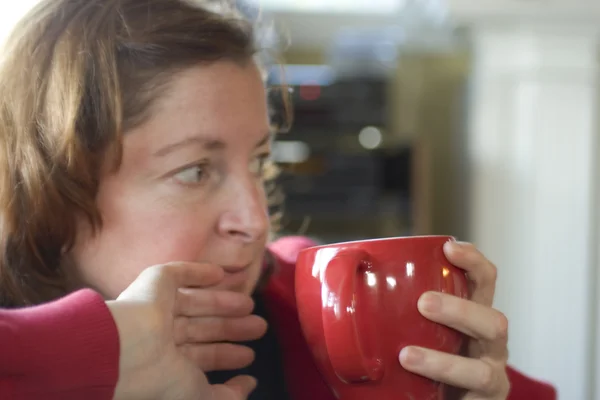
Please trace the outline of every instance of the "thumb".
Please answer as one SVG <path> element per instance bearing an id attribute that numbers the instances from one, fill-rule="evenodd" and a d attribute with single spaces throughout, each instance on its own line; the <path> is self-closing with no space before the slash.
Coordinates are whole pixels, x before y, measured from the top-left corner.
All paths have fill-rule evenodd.
<path id="1" fill-rule="evenodd" d="M 238 376 L 221 385 L 213 385 L 213 400 L 246 400 L 255 388 L 257 384 L 255 378 L 248 376 Z"/>

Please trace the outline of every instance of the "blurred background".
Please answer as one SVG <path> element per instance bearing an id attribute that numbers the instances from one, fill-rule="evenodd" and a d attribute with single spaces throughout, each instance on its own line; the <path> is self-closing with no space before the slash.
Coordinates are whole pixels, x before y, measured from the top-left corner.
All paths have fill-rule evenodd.
<path id="1" fill-rule="evenodd" d="M 600 167 L 599 116 L 600 2 L 591 0 L 257 0 L 244 3 L 260 5 L 265 20 L 274 22 L 265 35 L 266 43 L 283 50 L 283 68 L 272 71 L 270 84 L 277 85 L 283 77 L 293 90 L 295 120 L 292 129 L 276 138 L 274 156 L 284 167 L 282 182 L 286 192 L 284 234 L 303 234 L 325 242 L 398 235 L 449 234 L 474 243 L 498 266 L 499 274 L 495 305 L 510 318 L 510 363 L 525 373 L 556 385 L 561 400 L 600 399 L 598 277 L 600 241 Z"/>
<path id="2" fill-rule="evenodd" d="M 290 131 L 275 138 L 274 157 L 283 167 L 281 182 L 287 194 L 282 235 L 304 234 L 324 243 L 396 235 L 449 234 L 474 243 L 499 267 L 496 305 L 511 321 L 509 345 L 511 364 L 532 377 L 548 381 L 557 387 L 560 400 L 600 399 L 600 314 L 598 290 L 600 286 L 600 151 L 599 132 L 600 2 L 596 0 L 237 0 L 248 15 L 269 22 L 262 35 L 263 45 L 282 51 L 282 66 L 270 70 L 269 83 L 275 87 L 284 81 L 291 86 L 296 121 Z M 14 20 L 36 0 L 2 4 L 0 35 L 7 31 Z"/>

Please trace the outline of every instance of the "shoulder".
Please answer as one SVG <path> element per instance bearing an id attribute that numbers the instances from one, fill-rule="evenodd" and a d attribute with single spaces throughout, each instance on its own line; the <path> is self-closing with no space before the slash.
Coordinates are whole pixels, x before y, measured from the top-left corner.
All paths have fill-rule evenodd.
<path id="1" fill-rule="evenodd" d="M 310 238 L 302 236 L 286 236 L 273 241 L 268 246 L 268 251 L 275 259 L 276 263 L 280 265 L 283 268 L 289 268 L 294 266 L 299 253 L 306 248 L 318 245 L 317 242 Z"/>
<path id="2" fill-rule="evenodd" d="M 304 249 L 317 245 L 317 242 L 307 237 L 299 236 L 287 236 L 278 239 L 272 242 L 267 246 L 266 259 L 266 266 L 269 271 L 267 274 L 268 278 L 265 282 L 265 294 L 270 298 L 295 306 L 295 299 L 293 295 L 295 284 L 295 267 L 298 254 Z"/>

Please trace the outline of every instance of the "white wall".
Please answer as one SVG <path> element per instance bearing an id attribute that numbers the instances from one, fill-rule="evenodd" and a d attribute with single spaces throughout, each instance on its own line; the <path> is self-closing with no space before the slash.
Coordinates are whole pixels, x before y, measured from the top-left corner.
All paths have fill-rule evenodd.
<path id="1" fill-rule="evenodd" d="M 511 324 L 509 344 L 511 363 L 527 373 L 550 381 L 558 387 L 560 399 L 590 399 L 594 389 L 592 370 L 594 359 L 591 351 L 595 345 L 595 311 L 597 232 L 598 148 L 597 103 L 598 89 L 597 31 L 573 25 L 504 25 L 474 29 L 475 68 L 470 112 L 471 238 L 500 267 L 496 306 L 508 315 Z"/>

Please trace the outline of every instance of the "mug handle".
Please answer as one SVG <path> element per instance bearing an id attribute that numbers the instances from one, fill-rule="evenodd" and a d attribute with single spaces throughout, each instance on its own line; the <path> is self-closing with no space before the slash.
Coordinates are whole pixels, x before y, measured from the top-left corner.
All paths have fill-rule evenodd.
<path id="1" fill-rule="evenodd" d="M 324 275 L 322 297 L 323 304 L 322 315 L 325 342 L 330 361 L 337 376 L 346 383 L 354 383 L 379 380 L 383 375 L 383 365 L 382 361 L 374 357 L 367 356 L 362 348 L 355 315 L 355 296 L 359 268 L 371 266 L 369 254 L 363 250 L 355 249 L 343 249 L 328 262 Z"/>

